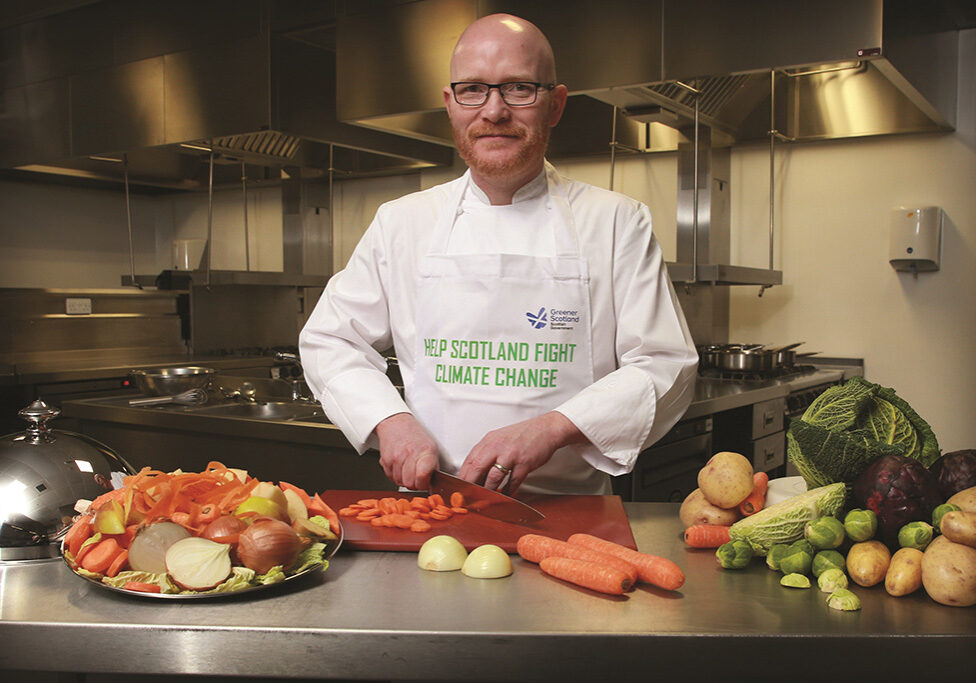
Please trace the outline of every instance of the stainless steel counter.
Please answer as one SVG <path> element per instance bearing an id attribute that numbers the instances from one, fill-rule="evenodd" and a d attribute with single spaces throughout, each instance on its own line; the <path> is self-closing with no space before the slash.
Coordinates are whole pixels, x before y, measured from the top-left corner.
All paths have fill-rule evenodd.
<path id="1" fill-rule="evenodd" d="M 642 680 L 839 680 L 972 680 L 972 654 L 976 645 L 976 609 L 939 606 L 922 594 L 893 599 L 880 587 L 856 589 L 864 609 L 848 613 L 829 610 L 820 591 L 781 588 L 777 575 L 757 559 L 746 571 L 722 571 L 715 563 L 712 552 L 684 548 L 676 504 L 632 503 L 625 505 L 640 549 L 674 559 L 686 572 L 686 586 L 674 593 L 641 587 L 623 597 L 606 597 L 545 577 L 536 567 L 515 557 L 515 574 L 500 580 L 475 580 L 458 573 L 433 573 L 417 569 L 415 553 L 339 551 L 328 571 L 248 597 L 176 602 L 117 595 L 86 583 L 58 562 L 0 566 L 0 669 L 55 671 L 414 680 L 634 680 L 639 674 Z"/>

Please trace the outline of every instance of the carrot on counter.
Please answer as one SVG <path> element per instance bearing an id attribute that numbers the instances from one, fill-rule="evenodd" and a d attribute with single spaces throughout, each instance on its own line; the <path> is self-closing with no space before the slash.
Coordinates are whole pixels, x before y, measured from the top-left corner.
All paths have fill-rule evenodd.
<path id="1" fill-rule="evenodd" d="M 619 544 L 589 534 L 577 533 L 569 537 L 569 542 L 616 556 L 634 565 L 638 571 L 638 577 L 642 581 L 667 590 L 676 590 L 682 586 L 685 580 L 684 572 L 673 562 L 662 557 L 636 551 Z"/>
<path id="2" fill-rule="evenodd" d="M 552 556 L 543 558 L 540 563 L 540 568 L 547 574 L 582 587 L 607 594 L 620 595 L 631 588 L 632 583 L 626 572 L 617 568 L 576 559 Z"/>
<path id="3" fill-rule="evenodd" d="M 730 541 L 729 526 L 723 525 L 717 525 L 699 524 L 687 527 L 684 533 L 684 538 L 686 545 L 695 548 L 717 548 L 725 543 Z"/>
<path id="4" fill-rule="evenodd" d="M 524 559 L 531 562 L 539 563 L 547 557 L 563 557 L 601 564 L 619 569 L 627 574 L 632 585 L 638 578 L 637 568 L 633 565 L 619 557 L 557 539 L 537 534 L 524 534 L 517 539 L 516 549 L 518 554 Z"/>
<path id="5" fill-rule="evenodd" d="M 747 498 L 740 503 L 739 509 L 742 514 L 746 516 L 752 515 L 760 510 L 764 507 L 766 495 L 768 488 L 769 476 L 765 471 L 754 472 L 753 480 L 754 484 L 753 490 Z"/>

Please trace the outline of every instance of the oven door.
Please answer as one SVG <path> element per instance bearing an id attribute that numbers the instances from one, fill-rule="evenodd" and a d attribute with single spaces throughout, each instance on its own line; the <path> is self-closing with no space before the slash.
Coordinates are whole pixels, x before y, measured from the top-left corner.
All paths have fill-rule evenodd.
<path id="1" fill-rule="evenodd" d="M 614 493 L 626 501 L 649 502 L 681 502 L 698 487 L 697 478 L 698 472 L 712 455 L 712 417 L 707 417 L 679 422 L 670 432 L 657 443 L 642 452 L 630 474 L 613 478 Z"/>

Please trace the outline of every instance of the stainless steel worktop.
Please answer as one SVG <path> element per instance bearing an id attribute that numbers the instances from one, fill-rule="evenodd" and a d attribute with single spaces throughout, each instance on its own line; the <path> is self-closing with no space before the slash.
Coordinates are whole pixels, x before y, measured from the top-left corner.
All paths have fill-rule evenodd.
<path id="1" fill-rule="evenodd" d="M 378 679 L 471 680 L 632 680 L 638 673 L 646 680 L 731 680 L 760 677 L 766 680 L 909 680 L 971 680 L 972 653 L 976 644 L 976 609 L 942 607 L 921 594 L 893 599 L 881 587 L 853 589 L 862 599 L 862 611 L 846 613 L 827 609 L 822 592 L 780 587 L 777 575 L 757 559 L 746 571 L 719 570 L 710 551 L 684 548 L 676 504 L 630 503 L 625 505 L 639 549 L 672 558 L 688 577 L 682 590 L 672 593 L 641 587 L 623 597 L 602 596 L 546 577 L 536 567 L 515 557 L 515 574 L 500 580 L 476 580 L 457 572 L 437 573 L 418 570 L 414 553 L 339 551 L 327 572 L 248 596 L 210 600 L 175 601 L 130 597 L 104 591 L 75 576 L 58 561 L 0 567 L 0 668 L 56 671 Z"/>

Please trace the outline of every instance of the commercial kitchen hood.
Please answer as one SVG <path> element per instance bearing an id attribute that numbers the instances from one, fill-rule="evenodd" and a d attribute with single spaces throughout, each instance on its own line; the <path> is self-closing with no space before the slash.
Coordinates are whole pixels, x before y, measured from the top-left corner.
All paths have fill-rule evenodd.
<path id="1" fill-rule="evenodd" d="M 454 161 L 451 149 L 341 122 L 335 117 L 335 51 L 312 30 L 334 25 L 333 7 L 309 8 L 306 3 L 230 0 L 152 2 L 148 0 L 104 0 L 75 3 L 68 12 L 27 14 L 25 21 L 2 25 L 5 66 L 0 127 L 0 168 L 17 170 L 14 175 L 51 174 L 87 181 L 121 182 L 125 170 L 133 187 L 169 190 L 205 190 L 211 187 L 209 149 L 216 150 L 213 186 L 239 185 L 244 167 L 252 185 L 280 182 L 282 168 L 302 168 L 307 179 L 317 172 L 341 177 L 399 173 Z"/>
<path id="2" fill-rule="evenodd" d="M 610 153 L 612 171 L 615 154 L 678 151 L 677 263 L 668 265 L 673 281 L 687 283 L 776 285 L 782 283 L 782 273 L 773 268 L 773 204 L 770 196 L 769 267 L 755 268 L 729 265 L 729 147 L 768 140 L 772 157 L 775 144 L 889 134 L 949 131 L 955 127 L 958 29 L 976 25 L 973 10 L 954 0 L 927 3 L 874 0 L 633 0 L 522 2 L 501 0 L 422 0 L 366 13 L 339 17 L 336 28 L 338 119 L 436 144 L 454 145 L 440 92 L 449 79 L 450 54 L 463 28 L 479 16 L 506 11 L 531 20 L 547 34 L 555 52 L 559 78 L 571 91 L 563 119 L 553 133 L 548 156 L 554 159 Z M 367 78 L 383 72 L 382 80 Z"/>
<path id="3" fill-rule="evenodd" d="M 888 134 L 953 130 L 955 124 L 958 29 L 976 24 L 973 8 L 958 0 L 915 2 L 884 0 L 653 0 L 565 0 L 561 2 L 520 2 L 500 0 L 424 0 L 337 18 L 337 108 L 339 120 L 445 145 L 453 144 L 440 93 L 447 80 L 450 52 L 463 27 L 479 16 L 506 10 L 532 20 L 551 38 L 561 81 L 569 86 L 568 131 L 560 138 L 560 127 L 554 132 L 552 156 L 607 152 L 609 135 L 586 151 L 577 140 L 574 108 L 587 108 L 582 116 L 608 133 L 612 112 L 594 120 L 598 107 L 583 101 L 592 99 L 613 111 L 614 106 L 637 126 L 641 151 L 675 150 L 680 139 L 668 130 L 691 121 L 696 97 L 701 121 L 715 132 L 715 144 L 733 144 L 768 139 L 771 107 L 775 106 L 774 128 L 784 140 L 806 141 Z"/>

